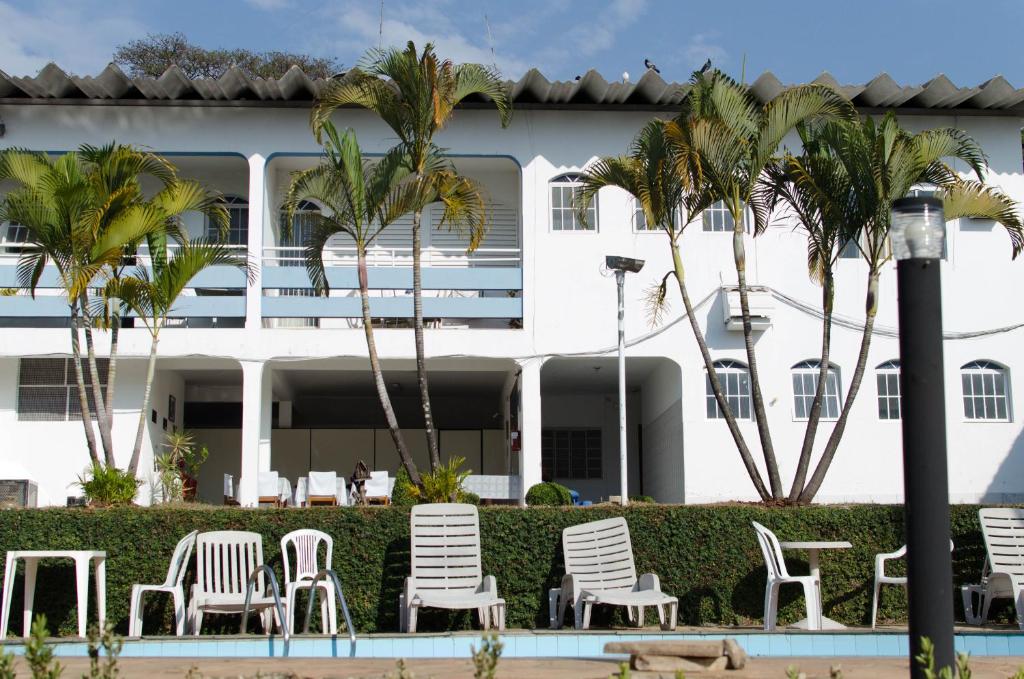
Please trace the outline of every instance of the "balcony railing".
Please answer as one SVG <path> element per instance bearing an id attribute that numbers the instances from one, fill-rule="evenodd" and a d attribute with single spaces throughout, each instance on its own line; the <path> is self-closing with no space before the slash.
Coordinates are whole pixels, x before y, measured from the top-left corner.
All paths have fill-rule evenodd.
<path id="1" fill-rule="evenodd" d="M 426 247 L 421 252 L 421 261 L 423 267 L 478 267 L 482 266 L 517 267 L 521 266 L 521 250 L 517 248 L 498 248 L 482 247 L 469 253 L 463 248 L 448 248 Z M 411 247 L 370 247 L 367 252 L 367 265 L 371 267 L 410 267 L 413 257 Z M 304 248 L 291 246 L 275 246 L 263 248 L 263 261 L 265 266 L 305 266 Z M 322 251 L 326 266 L 356 266 L 356 247 L 328 247 Z"/>

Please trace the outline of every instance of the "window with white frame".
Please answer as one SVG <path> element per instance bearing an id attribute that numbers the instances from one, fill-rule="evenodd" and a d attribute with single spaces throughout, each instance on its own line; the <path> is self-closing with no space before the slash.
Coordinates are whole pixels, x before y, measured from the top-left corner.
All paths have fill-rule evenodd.
<path id="1" fill-rule="evenodd" d="M 731 411 L 736 419 L 751 419 L 751 395 L 749 371 L 746 365 L 740 362 L 732 360 L 720 360 L 713 363 L 714 369 L 720 383 L 723 393 Z M 708 419 L 724 419 L 725 415 L 719 405 L 713 390 L 710 374 L 706 373 L 706 413 Z"/>
<path id="2" fill-rule="evenodd" d="M 876 378 L 878 405 L 878 414 L 880 420 L 901 420 L 900 366 L 900 362 L 896 360 L 890 360 L 876 366 Z"/>
<path id="3" fill-rule="evenodd" d="M 703 231 L 708 232 L 732 232 L 735 228 L 735 222 L 730 211 L 723 201 L 717 201 L 703 211 L 702 216 Z"/>
<path id="4" fill-rule="evenodd" d="M 588 429 L 542 429 L 542 477 L 546 479 L 602 479 L 602 453 L 601 430 L 596 428 Z"/>
<path id="5" fill-rule="evenodd" d="M 807 420 L 810 414 L 818 384 L 820 362 L 816 360 L 800 362 L 792 367 L 792 378 L 794 401 L 794 417 L 799 420 Z M 820 417 L 824 420 L 834 420 L 838 418 L 840 409 L 839 373 L 835 366 L 830 365 L 827 370 L 825 388 L 821 406 Z"/>
<path id="6" fill-rule="evenodd" d="M 228 195 L 223 198 L 223 202 L 228 214 L 228 230 L 226 236 L 222 235 L 218 225 L 207 220 L 207 238 L 218 240 L 229 245 L 244 246 L 248 244 L 248 233 L 249 207 L 247 199 L 241 197 Z"/>
<path id="7" fill-rule="evenodd" d="M 654 232 L 658 231 L 662 228 L 657 225 L 648 225 L 645 214 L 638 201 L 634 197 L 633 202 L 633 223 L 634 231 L 639 232 Z M 676 207 L 673 211 L 672 215 L 674 226 L 679 227 L 681 223 L 681 207 Z"/>
<path id="8" fill-rule="evenodd" d="M 1009 399 L 1009 380 L 1007 370 L 1002 366 L 992 361 L 984 360 L 975 360 L 961 367 L 961 375 L 965 418 L 971 420 L 1009 421 L 1010 404 Z"/>
<path id="9" fill-rule="evenodd" d="M 282 210 L 279 219 L 281 227 L 280 246 L 288 249 L 283 251 L 281 266 L 305 266 L 304 259 L 304 247 L 312 235 L 315 224 L 315 216 L 320 214 L 320 207 L 309 201 L 302 201 L 293 212 L 289 233 L 285 234 L 284 227 L 288 218 L 287 211 Z"/>
<path id="10" fill-rule="evenodd" d="M 24 358 L 19 361 L 17 416 L 19 421 L 64 421 L 81 419 L 81 407 L 73 359 L 55 358 Z M 82 365 L 91 417 L 96 419 L 96 412 L 91 385 L 91 375 L 87 364 Z M 102 394 L 105 399 L 108 363 L 108 359 L 97 359 Z"/>
<path id="11" fill-rule="evenodd" d="M 19 254 L 25 249 L 16 245 L 26 243 L 28 239 L 28 228 L 15 222 L 8 222 L 0 227 L 0 254 L 9 254 L 14 255 Z"/>
<path id="12" fill-rule="evenodd" d="M 851 238 L 852 239 L 841 240 L 839 244 L 839 259 L 859 259 L 861 256 L 861 251 L 856 240 Z"/>
<path id="13" fill-rule="evenodd" d="M 598 219 L 598 195 L 594 196 L 586 210 L 586 225 L 581 221 L 577 212 L 577 199 L 583 186 L 579 175 L 573 174 L 566 174 L 555 178 L 550 182 L 551 194 L 551 205 L 552 231 L 597 231 Z"/>

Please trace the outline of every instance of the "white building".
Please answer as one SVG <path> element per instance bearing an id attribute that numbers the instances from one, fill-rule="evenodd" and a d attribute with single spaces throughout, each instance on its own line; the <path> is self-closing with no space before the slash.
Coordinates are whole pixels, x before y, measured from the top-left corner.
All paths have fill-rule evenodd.
<path id="1" fill-rule="evenodd" d="M 638 230 L 630 197 L 609 189 L 598 197 L 596 229 L 583 231 L 559 202 L 575 173 L 599 156 L 623 153 L 636 132 L 652 115 L 672 115 L 682 95 L 650 72 L 635 84 L 607 83 L 592 72 L 578 82 L 551 83 L 533 71 L 514 85 L 515 116 L 505 131 L 485 105 L 465 107 L 439 139 L 462 171 L 485 184 L 494 207 L 493 228 L 479 251 L 468 257 L 457 235 L 431 229 L 425 251 L 427 348 L 434 406 L 444 455 L 463 455 L 474 472 L 521 475 L 524 489 L 548 475 L 595 501 L 618 493 L 615 281 L 601 266 L 607 253 L 645 259 L 644 271 L 627 279 L 629 488 L 661 501 L 696 503 L 756 498 L 723 421 L 708 416 L 704 366 L 687 323 L 671 323 L 683 308 L 674 289 L 670 326 L 652 334 L 642 301 L 644 290 L 671 268 L 664 234 Z M 235 270 L 205 272 L 179 310 L 182 325 L 163 332 L 150 420 L 152 444 L 160 444 L 165 429 L 187 427 L 212 449 L 199 484 L 203 499 L 220 501 L 222 473 L 239 475 L 242 504 L 254 503 L 256 470 L 276 469 L 293 482 L 311 469 L 334 469 L 347 476 L 360 458 L 372 468 L 396 470 L 399 464 L 373 392 L 359 316 L 351 252 L 339 241 L 329 275 L 338 289 L 329 299 L 305 296 L 308 280 L 280 233 L 279 205 L 291 171 L 314 164 L 319 153 L 307 121 L 316 86 L 295 69 L 278 81 L 251 81 L 234 69 L 217 81 L 189 81 L 174 69 L 159 79 L 130 80 L 112 67 L 95 78 L 70 78 L 52 64 L 34 78 L 0 77 L 0 116 L 7 128 L 0 145 L 58 152 L 114 140 L 153 149 L 231 200 L 232 240 L 262 265 L 254 285 Z M 1024 286 L 1024 268 L 1011 261 L 1008 237 L 990 222 L 963 220 L 949 225 L 948 252 L 943 266 L 946 386 L 951 500 L 996 502 L 1024 500 L 1023 412 L 1013 398 L 1024 364 L 1020 349 L 1024 328 L 960 339 L 952 334 L 997 329 L 1021 322 L 1024 312 L 1014 300 Z M 41 503 L 63 504 L 88 460 L 62 360 L 70 350 L 64 302 L 41 291 L 40 298 L 0 297 L 0 478 L 29 478 L 39 483 Z M 820 322 L 807 308 L 818 307 L 821 293 L 805 273 L 805 240 L 784 221 L 747 243 L 750 283 L 769 290 L 760 297 L 771 325 L 756 337 L 765 398 L 784 481 L 791 478 L 804 431 L 794 377 L 819 354 Z M 894 107 L 907 129 L 959 126 L 980 142 L 990 158 L 987 180 L 1018 199 L 1024 198 L 1020 134 L 1024 95 L 999 78 L 976 88 L 957 88 L 942 76 L 923 86 L 900 87 L 885 76 L 844 90 L 866 114 Z M 889 413 L 885 379 L 898 357 L 894 266 L 881 279 L 880 311 L 866 379 L 819 501 L 899 502 L 902 495 L 900 421 L 879 416 Z M 681 241 L 690 290 L 714 357 L 743 370 L 742 332 L 728 328 L 726 286 L 735 279 L 729 232 L 719 214 L 690 226 Z M 390 389 L 409 445 L 425 466 L 426 446 L 418 416 L 412 331 L 385 326 L 376 331 Z M 838 265 L 836 315 L 852 322 L 834 328 L 832 357 L 839 393 L 827 407 L 835 411 L 857 359 L 866 275 L 864 262 L 849 258 Z M 122 331 L 113 427 L 119 463 L 128 462 L 139 410 L 150 337 L 142 328 Z M 374 314 L 380 318 L 411 317 L 408 225 L 392 227 L 373 253 Z M 393 134 L 369 112 L 344 109 L 334 117 L 339 127 L 352 126 L 367 152 L 381 152 L 393 143 Z M 15 286 L 18 227 L 4 224 L 0 287 Z M 782 87 L 769 73 L 752 85 L 759 98 L 770 98 Z M 964 384 L 981 390 L 983 409 L 965 411 Z M 754 422 L 740 423 L 760 463 Z M 817 437 L 819 450 L 832 427 L 825 421 Z M 189 227 L 197 235 L 207 228 L 198 218 Z M 513 431 L 521 433 L 521 450 L 510 444 Z M 147 447 L 142 468 L 151 469 L 152 451 Z"/>

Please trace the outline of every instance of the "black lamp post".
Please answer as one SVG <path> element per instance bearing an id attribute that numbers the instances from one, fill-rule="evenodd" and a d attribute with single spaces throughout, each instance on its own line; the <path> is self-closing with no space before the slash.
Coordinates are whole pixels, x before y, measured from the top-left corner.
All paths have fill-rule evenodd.
<path id="1" fill-rule="evenodd" d="M 942 201 L 934 198 L 903 198 L 893 202 L 890 237 L 897 262 L 902 431 L 903 441 L 911 677 L 923 678 L 925 674 L 914 659 L 922 650 L 922 638 L 929 638 L 934 645 L 935 670 L 954 666 L 952 579 L 946 441 L 941 302 L 940 260 L 943 250 L 945 226 Z"/>

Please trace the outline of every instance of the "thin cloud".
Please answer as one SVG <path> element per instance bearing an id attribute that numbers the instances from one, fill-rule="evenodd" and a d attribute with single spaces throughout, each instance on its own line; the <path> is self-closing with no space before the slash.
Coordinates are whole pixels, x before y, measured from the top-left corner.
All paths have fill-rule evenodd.
<path id="1" fill-rule="evenodd" d="M 291 6 L 291 0 L 245 0 L 246 3 L 258 9 L 265 11 L 270 11 L 283 9 Z"/>
<path id="2" fill-rule="evenodd" d="M 14 7 L 10 2 L 0 2 L 0 69 L 11 75 L 34 75 L 49 62 L 55 62 L 63 68 L 82 74 L 98 73 L 109 63 L 113 47 L 127 39 L 146 34 L 146 28 L 134 19 L 117 16 L 99 16 L 86 12 L 67 3 L 42 2 L 24 10 Z"/>

